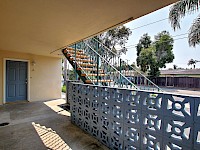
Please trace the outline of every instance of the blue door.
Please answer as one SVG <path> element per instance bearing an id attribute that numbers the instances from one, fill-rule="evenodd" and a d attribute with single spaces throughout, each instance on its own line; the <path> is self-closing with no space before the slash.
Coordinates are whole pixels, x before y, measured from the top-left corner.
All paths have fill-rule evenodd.
<path id="1" fill-rule="evenodd" d="M 27 62 L 18 61 L 14 61 L 8 60 L 6 62 L 6 102 L 11 102 L 21 100 L 27 100 L 27 65 L 28 67 Z"/>

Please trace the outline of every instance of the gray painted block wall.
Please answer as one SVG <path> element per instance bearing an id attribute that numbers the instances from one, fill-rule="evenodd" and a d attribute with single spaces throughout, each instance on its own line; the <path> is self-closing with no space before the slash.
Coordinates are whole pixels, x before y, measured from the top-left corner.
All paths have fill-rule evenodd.
<path id="1" fill-rule="evenodd" d="M 88 85 L 77 83 L 69 83 L 69 98 L 71 110 L 71 121 L 82 129 L 96 138 L 111 149 L 123 149 L 128 150 L 145 149 L 166 150 L 164 149 L 200 150 L 200 97 L 195 97 L 171 94 L 142 91 L 137 91 L 125 89 L 121 89 Z"/>

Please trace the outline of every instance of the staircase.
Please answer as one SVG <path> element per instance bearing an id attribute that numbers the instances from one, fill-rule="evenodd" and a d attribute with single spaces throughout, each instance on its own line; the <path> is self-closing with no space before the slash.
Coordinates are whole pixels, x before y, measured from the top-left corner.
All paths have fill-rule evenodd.
<path id="1" fill-rule="evenodd" d="M 106 75 L 104 70 L 100 68 L 100 70 L 97 66 L 97 64 L 95 58 L 90 56 L 87 56 L 83 50 L 72 48 L 69 47 L 64 50 L 63 49 L 63 53 L 66 57 L 70 63 L 74 68 L 82 81 L 87 84 L 94 84 L 109 85 L 109 83 L 113 81 L 109 78 L 106 79 Z"/>
<path id="2" fill-rule="evenodd" d="M 120 58 L 120 56 L 114 53 L 108 48 L 101 43 L 101 42 L 94 38 L 91 39 L 82 41 L 73 45 L 73 46 L 67 48 L 62 50 L 62 51 L 64 55 L 75 70 L 80 79 L 86 84 L 103 85 L 101 86 L 117 87 L 134 89 L 139 90 L 162 91 L 161 89 L 137 70 L 133 67 L 129 65 L 124 61 Z"/>

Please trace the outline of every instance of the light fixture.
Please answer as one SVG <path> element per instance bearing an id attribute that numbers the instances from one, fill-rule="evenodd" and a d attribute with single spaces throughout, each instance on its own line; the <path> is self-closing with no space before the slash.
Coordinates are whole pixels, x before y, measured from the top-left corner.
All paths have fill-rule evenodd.
<path id="1" fill-rule="evenodd" d="M 32 67 L 32 71 L 35 71 L 34 67 L 36 64 L 35 60 L 31 61 L 31 64 L 33 68 Z"/>
<path id="2" fill-rule="evenodd" d="M 35 60 L 34 60 L 31 62 L 32 66 L 35 66 L 36 64 Z"/>

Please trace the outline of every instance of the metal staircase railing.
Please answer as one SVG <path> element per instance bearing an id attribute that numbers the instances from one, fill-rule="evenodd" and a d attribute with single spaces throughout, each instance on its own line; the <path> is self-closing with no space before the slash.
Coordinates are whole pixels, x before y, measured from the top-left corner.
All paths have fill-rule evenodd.
<path id="1" fill-rule="evenodd" d="M 102 56 L 98 54 L 98 42 L 95 50 L 87 41 L 83 41 L 78 43 L 77 43 L 69 48 L 63 49 L 63 53 L 69 61 L 70 63 L 76 71 L 80 78 L 84 83 L 91 84 L 107 86 L 112 87 L 116 87 L 127 88 L 138 89 L 138 87 L 134 85 L 131 81 L 120 72 L 107 60 Z"/>
<path id="2" fill-rule="evenodd" d="M 76 72 L 78 80 L 78 75 L 83 82 L 89 84 L 101 85 L 106 86 L 114 87 L 131 88 L 143 90 L 156 91 L 164 91 L 160 88 L 135 68 L 122 59 L 119 55 L 115 53 L 98 40 L 96 38 L 92 38 L 77 43 L 63 50 L 63 53 L 70 62 Z"/>
<path id="3" fill-rule="evenodd" d="M 100 78 L 104 80 L 109 80 L 112 82 L 109 82 L 109 86 L 116 87 L 120 87 L 131 88 L 138 89 L 138 87 L 136 86 L 122 74 L 110 63 L 96 51 L 87 43 L 85 42 L 83 42 L 86 48 L 87 46 L 89 49 L 85 48 L 87 49 L 86 53 L 90 55 L 90 56 L 97 55 L 93 57 L 96 57 L 97 69 L 97 78 Z M 101 70 L 103 70 L 104 75 L 102 76 L 100 76 Z M 111 85 L 112 83 L 113 81 L 113 85 Z M 124 82 L 121 81 L 123 80 Z"/>
<path id="4" fill-rule="evenodd" d="M 101 56 L 117 69 L 118 71 L 126 77 L 136 86 L 141 90 L 159 91 L 164 91 L 154 83 L 139 71 L 137 69 L 130 65 L 125 61 L 121 58 L 120 59 L 120 55 L 117 54 L 110 49 L 98 40 L 96 38 L 92 38 L 84 41 L 86 43 L 87 43 L 92 46 L 98 45 L 98 54 Z M 121 82 L 123 82 L 122 80 Z"/>

